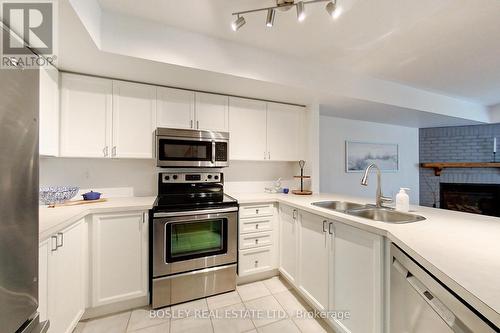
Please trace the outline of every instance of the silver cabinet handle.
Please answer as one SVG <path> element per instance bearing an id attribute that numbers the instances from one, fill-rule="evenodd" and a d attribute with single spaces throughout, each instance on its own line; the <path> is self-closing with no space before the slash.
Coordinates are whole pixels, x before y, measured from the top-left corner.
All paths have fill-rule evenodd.
<path id="1" fill-rule="evenodd" d="M 268 159 L 267 158 L 267 154 L 264 150 L 264 160 Z"/>
<path id="2" fill-rule="evenodd" d="M 193 120 L 190 120 L 190 128 L 193 129 Z"/>
<path id="3" fill-rule="evenodd" d="M 323 223 L 323 232 L 325 232 L 326 234 L 327 230 L 327 226 L 326 228 L 327 220 L 324 220 Z"/>
<path id="4" fill-rule="evenodd" d="M 199 122 L 197 119 L 196 124 L 196 128 L 199 129 L 200 127 L 199 126 Z"/>
<path id="5" fill-rule="evenodd" d="M 295 209 L 294 208 L 292 216 L 295 221 L 297 218 L 297 210 Z"/>
<path id="6" fill-rule="evenodd" d="M 64 243 L 64 234 L 60 232 L 58 232 L 57 235 L 57 239 L 56 244 L 57 248 L 62 247 L 63 247 Z M 59 242 L 59 235 L 60 237 L 60 245 Z"/>
<path id="7" fill-rule="evenodd" d="M 268 154 L 268 159 L 271 160 L 271 155 L 269 151 Z"/>
<path id="8" fill-rule="evenodd" d="M 103 149 L 103 153 L 104 157 L 107 157 L 108 155 L 108 146 L 105 146 Z"/>
<path id="9" fill-rule="evenodd" d="M 259 214 L 259 209 L 256 209 L 256 214 Z"/>
<path id="10" fill-rule="evenodd" d="M 57 235 L 52 235 L 51 238 L 51 250 L 52 252 L 57 251 L 58 248 L 57 243 L 58 238 Z M 55 247 L 54 245 L 55 243 Z"/>
<path id="11" fill-rule="evenodd" d="M 330 235 L 333 235 L 334 233 L 333 229 L 332 231 L 333 227 L 333 222 L 330 222 L 328 227 L 328 231 Z"/>
<path id="12" fill-rule="evenodd" d="M 255 227 L 255 229 L 258 229 L 259 228 L 259 224 L 256 224 Z"/>
<path id="13" fill-rule="evenodd" d="M 116 146 L 113 146 L 112 151 L 112 156 L 115 157 L 116 155 L 117 150 Z"/>
<path id="14" fill-rule="evenodd" d="M 255 266 L 258 266 L 258 262 L 260 261 L 256 260 L 255 261 Z"/>
<path id="15" fill-rule="evenodd" d="M 255 244 L 258 244 L 258 239 L 255 239 Z"/>

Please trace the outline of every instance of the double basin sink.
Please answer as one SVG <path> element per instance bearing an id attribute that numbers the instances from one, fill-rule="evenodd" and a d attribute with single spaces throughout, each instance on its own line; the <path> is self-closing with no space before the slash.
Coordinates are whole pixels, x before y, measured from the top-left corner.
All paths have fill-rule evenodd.
<path id="1" fill-rule="evenodd" d="M 413 214 L 395 211 L 394 209 L 383 207 L 378 208 L 372 205 L 365 205 L 357 203 L 340 201 L 321 201 L 312 203 L 312 205 L 323 208 L 347 214 L 349 215 L 387 223 L 410 223 L 425 220 L 425 218 L 421 216 Z"/>

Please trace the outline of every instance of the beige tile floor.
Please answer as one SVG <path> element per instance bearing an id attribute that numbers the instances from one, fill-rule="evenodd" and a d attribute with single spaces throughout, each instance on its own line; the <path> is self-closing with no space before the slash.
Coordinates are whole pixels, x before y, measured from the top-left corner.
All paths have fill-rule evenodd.
<path id="1" fill-rule="evenodd" d="M 236 291 L 165 308 L 157 318 L 151 318 L 149 309 L 138 309 L 88 321 L 81 321 L 73 333 L 209 333 L 255 332 L 264 333 L 270 332 L 291 333 L 310 333 L 333 332 L 323 320 L 311 318 L 302 318 L 297 315 L 301 311 L 308 311 L 312 309 L 278 276 L 270 279 L 239 286 Z M 164 313 L 176 316 L 171 318 L 159 318 Z M 207 313 L 211 316 L 199 316 Z M 267 313 L 273 314 L 270 316 L 264 315 Z"/>

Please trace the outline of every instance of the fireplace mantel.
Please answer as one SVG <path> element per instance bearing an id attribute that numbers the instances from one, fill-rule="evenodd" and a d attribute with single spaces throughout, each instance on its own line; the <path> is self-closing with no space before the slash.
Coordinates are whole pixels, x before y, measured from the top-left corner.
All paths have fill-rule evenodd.
<path id="1" fill-rule="evenodd" d="M 434 169 L 435 176 L 440 176 L 443 169 L 448 168 L 500 168 L 500 162 L 434 162 L 430 163 L 422 163 L 419 165 L 423 168 L 430 168 Z"/>

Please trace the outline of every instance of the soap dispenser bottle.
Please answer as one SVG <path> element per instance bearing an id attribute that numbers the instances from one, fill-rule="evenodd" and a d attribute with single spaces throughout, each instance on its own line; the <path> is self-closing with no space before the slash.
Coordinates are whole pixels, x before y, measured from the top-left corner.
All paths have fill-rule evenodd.
<path id="1" fill-rule="evenodd" d="M 409 196 L 406 191 L 410 191 L 409 190 L 408 188 L 400 188 L 399 192 L 396 196 L 396 210 L 398 211 L 405 212 L 409 212 Z"/>

